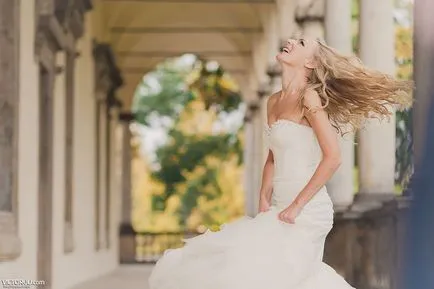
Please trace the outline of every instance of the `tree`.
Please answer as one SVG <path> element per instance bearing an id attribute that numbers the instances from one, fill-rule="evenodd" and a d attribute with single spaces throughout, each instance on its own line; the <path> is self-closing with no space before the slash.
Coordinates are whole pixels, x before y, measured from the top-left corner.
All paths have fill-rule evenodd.
<path id="1" fill-rule="evenodd" d="M 216 133 L 213 129 L 214 124 L 218 121 L 222 114 L 229 114 L 238 110 L 242 101 L 238 88 L 233 81 L 220 67 L 210 70 L 204 61 L 196 58 L 192 63 L 180 65 L 179 61 L 171 60 L 159 65 L 156 70 L 147 76 L 137 90 L 133 107 L 137 122 L 142 125 L 151 126 L 160 119 L 171 119 L 165 126 L 168 136 L 168 141 L 156 150 L 157 167 L 151 170 L 148 164 L 143 164 L 143 160 L 138 160 L 137 171 L 134 195 L 137 199 L 135 208 L 135 218 L 138 230 L 168 230 L 172 231 L 197 229 L 199 223 L 211 226 L 237 217 L 243 212 L 242 191 L 242 184 L 239 177 L 242 173 L 241 127 L 237 130 L 230 132 L 223 131 Z M 229 177 L 226 172 L 232 172 Z"/>
<path id="2" fill-rule="evenodd" d="M 413 143 L 411 126 L 412 128 L 412 109 L 409 109 L 401 111 L 397 111 L 396 116 L 396 121 L 397 125 L 396 132 L 396 163 L 395 174 L 397 183 L 402 187 L 406 186 L 413 172 L 413 155 L 412 151 Z M 395 56 L 395 60 L 397 67 L 397 77 L 401 79 L 413 79 L 413 63 L 412 56 L 413 50 L 412 43 L 412 31 L 410 27 L 397 26 L 396 29 Z"/>

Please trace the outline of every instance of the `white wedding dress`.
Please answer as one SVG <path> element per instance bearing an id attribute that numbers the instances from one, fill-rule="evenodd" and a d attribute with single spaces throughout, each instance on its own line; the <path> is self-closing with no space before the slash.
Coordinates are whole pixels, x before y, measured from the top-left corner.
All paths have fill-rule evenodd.
<path id="1" fill-rule="evenodd" d="M 296 219 L 295 224 L 288 224 L 278 219 L 278 213 L 288 206 L 312 176 L 321 159 L 321 151 L 314 132 L 310 127 L 289 120 L 281 119 L 265 128 L 269 146 L 273 153 L 275 166 L 273 184 L 272 206 L 268 211 L 257 214 L 254 218 L 245 216 L 222 226 L 218 232 L 208 231 L 198 236 L 184 240 L 184 247 L 166 250 L 155 266 L 149 279 L 150 289 L 349 289 L 353 288 L 329 266 L 322 262 L 325 238 L 333 226 L 333 205 L 324 186 L 303 209 Z"/>

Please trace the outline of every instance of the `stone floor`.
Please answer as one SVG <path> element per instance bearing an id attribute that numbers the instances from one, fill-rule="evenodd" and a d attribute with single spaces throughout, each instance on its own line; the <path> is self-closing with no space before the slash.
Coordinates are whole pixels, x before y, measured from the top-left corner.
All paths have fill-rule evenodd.
<path id="1" fill-rule="evenodd" d="M 147 280 L 153 266 L 151 265 L 121 265 L 116 271 L 110 274 L 100 278 L 90 281 L 86 282 L 75 287 L 72 289 L 149 289 L 147 282 Z"/>

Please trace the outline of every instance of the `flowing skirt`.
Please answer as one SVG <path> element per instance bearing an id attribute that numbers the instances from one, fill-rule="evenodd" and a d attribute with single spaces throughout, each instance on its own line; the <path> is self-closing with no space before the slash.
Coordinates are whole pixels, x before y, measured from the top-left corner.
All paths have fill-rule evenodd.
<path id="1" fill-rule="evenodd" d="M 182 248 L 166 250 L 155 266 L 149 279 L 150 289 L 352 289 L 350 285 L 328 265 L 322 262 L 325 238 L 333 226 L 333 206 L 327 194 L 323 189 L 305 207 L 292 225 L 278 220 L 278 214 L 284 207 L 274 205 L 267 211 L 252 217 L 245 216 L 234 221 L 223 225 L 220 230 L 216 232 L 208 231 L 198 236 L 184 240 L 185 244 Z"/>

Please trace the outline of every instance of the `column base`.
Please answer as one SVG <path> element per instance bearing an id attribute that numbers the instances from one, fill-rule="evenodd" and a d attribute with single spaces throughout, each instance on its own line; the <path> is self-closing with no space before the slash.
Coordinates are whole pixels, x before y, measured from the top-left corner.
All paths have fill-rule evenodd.
<path id="1" fill-rule="evenodd" d="M 399 197 L 394 193 L 359 193 L 355 195 L 354 201 L 350 209 L 351 211 L 363 213 L 367 211 L 378 209 L 382 207 L 384 203 L 389 202 Z"/>
<path id="2" fill-rule="evenodd" d="M 17 259 L 21 255 L 22 249 L 22 242 L 19 236 L 18 237 L 18 232 L 15 217 L 13 213 L 0 212 L 0 262 L 8 261 Z"/>
<path id="3" fill-rule="evenodd" d="M 119 249 L 120 263 L 136 263 L 136 233 L 131 223 L 121 223 L 119 230 Z"/>
<path id="4" fill-rule="evenodd" d="M 403 246 L 406 236 L 406 222 L 408 210 L 412 198 L 405 196 L 398 196 L 390 194 L 362 196 L 356 197 L 354 205 L 346 211 L 336 213 L 334 225 L 327 239 L 324 259 L 343 276 L 356 288 L 396 288 L 404 258 L 403 253 Z"/>
<path id="5" fill-rule="evenodd" d="M 333 207 L 335 214 L 338 214 L 346 212 L 350 209 L 351 205 L 344 205 L 334 204 Z"/>
<path id="6" fill-rule="evenodd" d="M 14 260 L 18 258 L 21 254 L 22 250 L 22 243 L 20 239 L 16 234 L 9 233 L 7 234 L 1 234 L 0 237 L 0 262 L 2 262 Z"/>
<path id="7" fill-rule="evenodd" d="M 64 253 L 70 253 L 74 251 L 74 242 L 73 227 L 71 222 L 65 222 L 64 225 Z"/>

